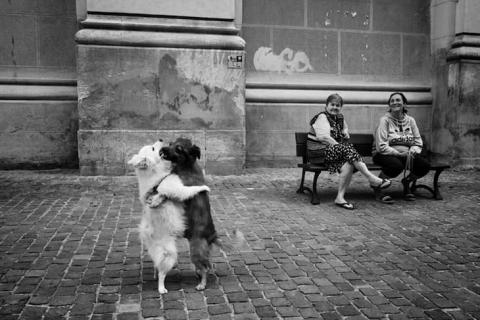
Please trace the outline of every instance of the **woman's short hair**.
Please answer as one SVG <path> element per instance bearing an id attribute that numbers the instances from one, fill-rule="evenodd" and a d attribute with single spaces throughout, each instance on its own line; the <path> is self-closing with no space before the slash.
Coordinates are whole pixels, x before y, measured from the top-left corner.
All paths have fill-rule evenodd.
<path id="1" fill-rule="evenodd" d="M 339 106 L 343 106 L 343 100 L 341 96 L 339 94 L 335 93 L 328 96 L 326 101 L 326 105 L 331 102 L 336 101 L 341 105 Z"/>

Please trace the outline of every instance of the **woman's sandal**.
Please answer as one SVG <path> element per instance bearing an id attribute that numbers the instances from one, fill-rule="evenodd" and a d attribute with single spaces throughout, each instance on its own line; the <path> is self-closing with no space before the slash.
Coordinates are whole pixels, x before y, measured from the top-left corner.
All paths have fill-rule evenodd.
<path id="1" fill-rule="evenodd" d="M 410 183 L 407 178 L 403 178 L 401 181 L 402 184 L 404 189 L 404 199 L 407 201 L 414 201 L 416 200 L 416 196 L 410 191 Z"/>
<path id="2" fill-rule="evenodd" d="M 391 180 L 386 179 L 382 179 L 381 183 L 380 184 L 376 186 L 372 185 L 371 186 L 370 184 L 371 188 L 376 189 L 383 189 L 388 188 L 391 184 Z"/>
<path id="3" fill-rule="evenodd" d="M 391 196 L 383 194 L 380 194 L 380 195 L 376 197 L 376 200 L 383 203 L 388 204 L 394 204 L 394 202 L 395 202 Z"/>
<path id="4" fill-rule="evenodd" d="M 335 201 L 335 205 L 347 210 L 354 210 L 355 208 L 355 206 L 351 203 L 347 202 L 341 203 L 336 203 Z"/>
<path id="5" fill-rule="evenodd" d="M 407 201 L 414 201 L 416 200 L 416 196 L 414 194 L 410 193 L 406 193 L 404 196 L 404 199 Z"/>

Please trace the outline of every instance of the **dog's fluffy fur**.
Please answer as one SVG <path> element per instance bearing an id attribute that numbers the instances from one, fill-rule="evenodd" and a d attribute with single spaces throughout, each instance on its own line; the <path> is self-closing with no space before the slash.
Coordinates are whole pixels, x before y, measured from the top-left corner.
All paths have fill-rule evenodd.
<path id="1" fill-rule="evenodd" d="M 186 228 L 183 202 L 195 196 L 200 192 L 205 195 L 210 189 L 204 184 L 196 186 L 185 186 L 177 175 L 171 173 L 171 162 L 160 157 L 159 152 L 163 145 L 160 140 L 151 145 L 142 147 L 138 154 L 134 155 L 128 163 L 134 167 L 138 182 L 140 200 L 144 208 L 143 215 L 139 227 L 139 232 L 142 245 L 145 245 L 158 273 L 158 290 L 160 294 L 168 292 L 164 284 L 165 276 L 177 262 L 177 255 L 176 238 L 183 235 Z"/>
<path id="2" fill-rule="evenodd" d="M 191 259 L 200 278 L 200 283 L 196 286 L 197 290 L 202 290 L 206 288 L 207 275 L 208 271 L 211 267 L 209 260 L 211 245 L 215 244 L 221 247 L 226 247 L 219 239 L 212 219 L 209 198 L 207 192 L 201 192 L 185 202 L 185 213 L 187 221 L 187 227 L 185 231 L 185 237 L 189 240 Z M 200 149 L 188 139 L 184 138 L 179 138 L 167 147 L 163 147 L 161 150 L 162 157 L 172 162 L 172 173 L 178 175 L 184 185 L 189 186 L 199 186 L 205 184 L 204 174 L 197 161 L 200 157 Z M 245 242 L 243 236 L 240 232 L 235 232 L 237 239 L 237 247 L 241 246 L 240 242 Z M 227 246 L 230 249 L 236 246 L 232 244 Z"/>

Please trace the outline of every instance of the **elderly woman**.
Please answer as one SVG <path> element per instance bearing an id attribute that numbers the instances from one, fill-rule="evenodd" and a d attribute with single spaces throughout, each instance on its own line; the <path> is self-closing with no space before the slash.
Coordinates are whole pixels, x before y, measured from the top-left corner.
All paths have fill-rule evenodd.
<path id="1" fill-rule="evenodd" d="M 344 197 L 346 190 L 350 183 L 353 174 L 355 170 L 360 171 L 368 180 L 372 188 L 378 190 L 389 187 L 392 181 L 380 178 L 371 173 L 354 147 L 348 142 L 349 136 L 347 124 L 343 116 L 340 112 L 343 106 L 343 100 L 341 96 L 337 94 L 332 94 L 327 98 L 325 110 L 313 117 L 310 122 L 310 130 L 307 141 L 307 154 L 309 161 L 313 163 L 322 161 L 327 167 L 330 173 L 339 173 L 340 175 L 338 191 L 334 203 L 338 206 L 348 210 L 354 210 L 354 205 L 346 201 Z"/>
<path id="2" fill-rule="evenodd" d="M 415 119 L 407 114 L 407 100 L 404 93 L 396 92 L 391 94 L 388 100 L 389 109 L 387 113 L 380 118 L 378 126 L 375 133 L 375 142 L 372 161 L 381 166 L 382 170 L 379 176 L 381 178 L 394 178 L 404 172 L 404 177 L 402 180 L 404 196 L 405 199 L 411 201 L 415 200 L 415 196 L 410 189 L 411 184 L 419 178 L 423 177 L 429 172 L 430 166 L 429 162 L 423 157 L 420 154 L 422 150 L 423 142 L 418 128 Z M 393 199 L 389 196 L 382 193 L 376 190 L 376 199 L 385 203 L 392 203 Z M 406 175 L 407 170 L 411 173 Z"/>

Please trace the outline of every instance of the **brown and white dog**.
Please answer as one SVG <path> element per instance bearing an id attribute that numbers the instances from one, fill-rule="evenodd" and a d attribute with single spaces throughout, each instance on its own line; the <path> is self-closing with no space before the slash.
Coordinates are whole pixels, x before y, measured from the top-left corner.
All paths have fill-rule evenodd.
<path id="1" fill-rule="evenodd" d="M 218 237 L 212 218 L 208 192 L 200 192 L 190 199 L 185 201 L 185 214 L 187 227 L 185 231 L 185 237 L 189 240 L 191 260 L 195 266 L 197 274 L 200 276 L 200 282 L 196 287 L 197 290 L 205 290 L 207 279 L 207 274 L 211 266 L 209 258 L 212 244 L 215 244 L 221 248 L 230 249 L 237 249 L 243 247 L 246 242 L 242 233 L 238 231 L 234 231 L 235 238 L 233 243 L 226 245 L 222 243 Z M 162 157 L 172 162 L 172 173 L 177 175 L 185 186 L 200 186 L 205 184 L 205 178 L 202 170 L 197 162 L 200 157 L 200 150 L 198 146 L 192 144 L 191 140 L 184 138 L 179 138 L 168 146 L 162 148 L 160 152 Z"/>
<path id="2" fill-rule="evenodd" d="M 161 158 L 159 152 L 163 145 L 162 141 L 158 141 L 153 144 L 142 147 L 138 153 L 134 155 L 128 163 L 133 166 L 138 180 L 139 194 L 144 210 L 139 227 L 139 232 L 142 245 L 145 245 L 158 273 L 158 290 L 160 294 L 167 293 L 164 283 L 166 275 L 177 262 L 177 255 L 176 238 L 183 236 L 186 228 L 183 201 L 190 199 L 200 192 L 204 194 L 210 190 L 206 185 L 194 186 L 184 186 L 179 177 L 171 172 L 171 162 Z"/>

